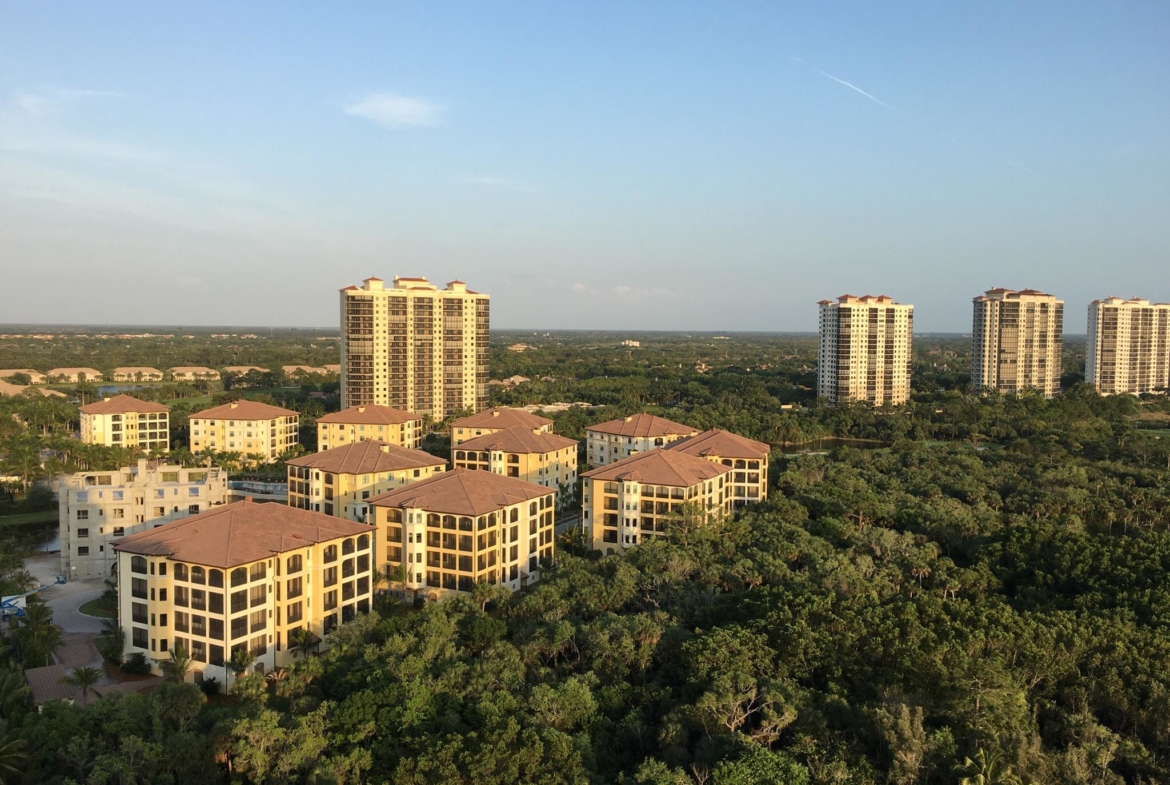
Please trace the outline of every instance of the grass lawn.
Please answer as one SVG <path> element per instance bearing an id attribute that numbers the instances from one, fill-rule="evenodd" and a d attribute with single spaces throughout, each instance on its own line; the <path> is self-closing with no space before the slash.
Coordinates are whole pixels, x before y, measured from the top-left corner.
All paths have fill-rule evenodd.
<path id="1" fill-rule="evenodd" d="M 58 522 L 58 511 L 54 510 L 46 510 L 46 511 L 27 513 L 15 515 L 0 516 L 0 526 L 9 525 L 21 525 L 39 523 Z"/>
<path id="2" fill-rule="evenodd" d="M 103 603 L 102 598 L 97 598 L 81 605 L 79 610 L 82 614 L 99 618 L 115 618 L 117 614 L 115 608 L 109 605 Z"/>

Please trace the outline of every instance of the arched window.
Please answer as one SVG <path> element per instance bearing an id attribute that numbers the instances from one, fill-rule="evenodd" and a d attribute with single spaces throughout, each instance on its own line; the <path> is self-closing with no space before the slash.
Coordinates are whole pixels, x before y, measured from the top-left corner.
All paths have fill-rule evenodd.
<path id="1" fill-rule="evenodd" d="M 466 455 L 465 451 L 457 451 L 455 456 L 456 460 L 461 460 L 459 461 L 465 460 Z"/>
<path id="2" fill-rule="evenodd" d="M 357 546 L 358 550 L 368 550 L 370 546 L 370 539 L 369 535 L 362 534 L 357 539 Z"/>
<path id="3" fill-rule="evenodd" d="M 208 584 L 213 587 L 224 587 L 224 574 L 221 570 L 213 569 L 208 572 Z"/>
<path id="4" fill-rule="evenodd" d="M 131 572 L 142 574 L 147 574 L 147 561 L 145 557 L 139 556 L 133 556 L 131 559 Z"/>
<path id="5" fill-rule="evenodd" d="M 176 564 L 174 568 L 173 576 L 176 581 L 188 581 L 188 569 L 186 565 L 182 564 Z"/>
<path id="6" fill-rule="evenodd" d="M 442 518 L 442 524 L 444 529 L 448 529 L 453 530 L 456 528 L 456 517 L 449 515 L 444 515 Z"/>
<path id="7" fill-rule="evenodd" d="M 192 566 L 190 573 L 190 579 L 192 583 L 202 584 L 206 584 L 206 574 L 204 568 L 197 566 Z"/>
<path id="8" fill-rule="evenodd" d="M 342 553 L 347 555 L 355 552 L 355 540 L 352 538 L 347 538 L 343 541 L 342 548 Z M 438 516 L 433 516 L 437 519 Z"/>
<path id="9" fill-rule="evenodd" d="M 441 519 L 439 515 L 431 513 L 427 515 L 427 527 L 433 527 L 438 528 L 441 524 Z"/>
<path id="10" fill-rule="evenodd" d="M 232 587 L 245 585 L 248 581 L 248 572 L 246 568 L 241 567 L 234 569 L 231 573 L 231 583 Z"/>
<path id="11" fill-rule="evenodd" d="M 510 512 L 510 522 L 517 522 L 519 517 L 519 512 L 518 508 L 513 507 Z"/>
<path id="12" fill-rule="evenodd" d="M 323 560 L 326 564 L 337 560 L 338 556 L 337 546 L 334 543 L 325 547 L 323 551 Z"/>
<path id="13" fill-rule="evenodd" d="M 537 502 L 530 502 L 529 515 L 536 515 L 538 511 L 538 507 Z"/>
<path id="14" fill-rule="evenodd" d="M 474 525 L 472 519 L 468 517 L 460 517 L 459 520 L 459 529 L 462 531 L 472 531 Z"/>

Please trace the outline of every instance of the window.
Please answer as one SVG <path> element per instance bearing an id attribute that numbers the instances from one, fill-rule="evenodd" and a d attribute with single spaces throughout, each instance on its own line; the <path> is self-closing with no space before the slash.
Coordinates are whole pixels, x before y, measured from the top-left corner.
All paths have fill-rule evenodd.
<path id="1" fill-rule="evenodd" d="M 189 588 L 181 586 L 176 586 L 174 589 L 174 605 L 181 607 L 188 607 L 189 603 Z"/>
<path id="2" fill-rule="evenodd" d="M 242 590 L 231 593 L 231 611 L 233 614 L 247 609 L 248 605 L 248 594 L 246 590 Z"/>
<path id="3" fill-rule="evenodd" d="M 222 588 L 224 585 L 224 575 L 221 570 L 213 569 L 208 573 L 208 584 L 213 587 L 218 587 Z"/>
<path id="4" fill-rule="evenodd" d="M 338 550 L 336 544 L 326 546 L 323 551 L 323 560 L 326 564 L 337 560 L 338 556 Z"/>
<path id="5" fill-rule="evenodd" d="M 141 556 L 133 556 L 131 559 L 131 571 L 140 574 L 147 574 L 147 560 Z"/>
<path id="6" fill-rule="evenodd" d="M 301 596 L 303 590 L 302 587 L 302 577 L 297 577 L 288 580 L 287 582 L 286 599 L 293 599 Z"/>
<path id="7" fill-rule="evenodd" d="M 337 592 L 336 590 L 326 591 L 324 595 L 324 610 L 328 611 L 336 608 L 338 603 Z"/>
<path id="8" fill-rule="evenodd" d="M 303 618 L 302 602 L 298 601 L 287 606 L 286 617 L 286 623 L 290 624 L 298 622 Z"/>
<path id="9" fill-rule="evenodd" d="M 125 516 L 125 512 L 124 508 L 114 508 L 112 511 L 113 515 L 112 517 L 116 519 L 123 519 Z"/>
<path id="10" fill-rule="evenodd" d="M 358 537 L 357 542 L 357 546 L 358 550 L 368 550 L 370 546 L 370 539 L 369 535 L 362 534 Z"/>
<path id="11" fill-rule="evenodd" d="M 124 527 L 118 526 L 113 528 L 113 537 L 121 537 L 125 535 Z"/>
<path id="12" fill-rule="evenodd" d="M 255 607 L 264 603 L 267 597 L 266 589 L 267 589 L 266 585 L 262 584 L 250 588 L 249 592 L 250 596 L 250 606 Z"/>
<path id="13" fill-rule="evenodd" d="M 89 534 L 88 528 L 78 528 L 76 533 L 78 538 L 88 538 Z"/>
<path id="14" fill-rule="evenodd" d="M 186 612 L 176 611 L 174 614 L 174 628 L 176 632 L 189 632 L 189 616 Z M 178 639 L 176 639 L 176 644 L 177 646 Z"/>
<path id="15" fill-rule="evenodd" d="M 337 567 L 329 567 L 324 570 L 323 575 L 324 586 L 327 587 L 335 585 L 338 580 Z"/>
<path id="16" fill-rule="evenodd" d="M 191 658 L 197 662 L 206 663 L 207 661 L 206 644 L 202 641 L 196 640 L 191 640 Z"/>
<path id="17" fill-rule="evenodd" d="M 250 580 L 252 581 L 263 580 L 266 576 L 266 562 L 258 562 L 250 566 Z"/>
<path id="18" fill-rule="evenodd" d="M 176 581 L 188 581 L 188 569 L 186 565 L 182 564 L 175 564 L 173 576 Z"/>
<path id="19" fill-rule="evenodd" d="M 131 590 L 132 597 L 143 599 L 147 599 L 148 595 L 147 588 L 147 581 L 144 579 L 132 578 L 131 584 L 132 592 Z"/>
<path id="20" fill-rule="evenodd" d="M 191 591 L 191 608 L 198 610 L 206 610 L 206 594 L 205 590 L 193 589 Z"/>
<path id="21" fill-rule="evenodd" d="M 208 637 L 218 640 L 223 640 L 224 636 L 224 623 L 222 619 L 210 618 L 209 623 Z"/>
<path id="22" fill-rule="evenodd" d="M 191 615 L 191 634 L 206 637 L 206 617 L 201 615 Z"/>
<path id="23" fill-rule="evenodd" d="M 89 556 L 89 546 L 79 546 L 77 550 L 79 556 Z"/>
<path id="24" fill-rule="evenodd" d="M 291 574 L 299 572 L 302 570 L 302 556 L 298 554 L 289 557 L 286 561 L 286 573 Z"/>
<path id="25" fill-rule="evenodd" d="M 222 614 L 224 609 L 224 595 L 220 592 L 208 592 L 209 602 L 208 611 L 215 614 Z"/>
<path id="26" fill-rule="evenodd" d="M 145 603 L 132 603 L 132 619 L 135 623 L 146 624 L 148 619 L 147 606 Z"/>
<path id="27" fill-rule="evenodd" d="M 264 609 L 252 612 L 249 617 L 250 628 L 251 632 L 263 630 L 266 628 L 267 618 L 267 611 Z"/>
<path id="28" fill-rule="evenodd" d="M 232 587 L 244 585 L 248 582 L 248 573 L 247 569 L 242 567 L 233 570 L 231 573 L 231 585 Z"/>
<path id="29" fill-rule="evenodd" d="M 355 550 L 355 542 L 353 538 L 348 538 L 343 541 L 342 550 L 343 555 L 352 554 Z"/>
<path id="30" fill-rule="evenodd" d="M 77 520 L 88 520 L 89 515 L 88 514 L 88 510 L 77 510 Z"/>
<path id="31" fill-rule="evenodd" d="M 149 637 L 147 629 L 138 627 L 132 627 L 132 645 L 136 648 L 147 649 L 149 645 Z"/>
<path id="32" fill-rule="evenodd" d="M 231 636 L 232 640 L 245 636 L 247 633 L 248 620 L 247 616 L 242 616 L 231 619 Z"/>
<path id="33" fill-rule="evenodd" d="M 190 582 L 198 584 L 206 584 L 206 573 L 203 567 L 193 566 L 190 571 Z"/>

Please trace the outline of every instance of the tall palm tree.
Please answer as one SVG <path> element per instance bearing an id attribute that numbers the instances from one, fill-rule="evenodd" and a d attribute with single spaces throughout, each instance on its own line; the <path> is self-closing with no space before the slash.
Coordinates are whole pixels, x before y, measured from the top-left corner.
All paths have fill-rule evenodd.
<path id="1" fill-rule="evenodd" d="M 13 622 L 15 629 L 13 635 L 16 639 L 25 667 L 38 667 L 51 664 L 53 655 L 62 644 L 61 630 L 52 623 L 52 610 L 42 602 L 30 598 L 26 605 L 24 614 L 15 618 Z"/>
<path id="2" fill-rule="evenodd" d="M 21 671 L 14 667 L 8 667 L 0 670 L 0 717 L 6 717 L 10 716 L 15 707 L 28 699 L 31 691 Z"/>
<path id="3" fill-rule="evenodd" d="M 90 666 L 75 668 L 71 674 L 61 677 L 60 683 L 78 687 L 82 694 L 82 706 L 86 706 L 88 702 L 88 696 L 91 691 L 100 698 L 101 694 L 94 688 L 103 675 L 100 669 Z"/>
<path id="4" fill-rule="evenodd" d="M 23 779 L 23 764 L 27 760 L 27 756 L 23 751 L 26 744 L 25 740 L 21 739 L 15 731 L 9 732 L 6 720 L 0 720 L 0 785 L 17 782 Z"/>
<path id="5" fill-rule="evenodd" d="M 290 633 L 288 642 L 290 650 L 292 650 L 294 657 L 298 654 L 305 657 L 314 652 L 321 642 L 321 638 L 311 631 L 307 629 L 301 628 Z"/>
<path id="6" fill-rule="evenodd" d="M 1020 785 L 1021 779 L 1013 774 L 1010 767 L 1002 764 L 1002 754 L 995 750 L 988 751 L 980 747 L 977 751 L 975 759 L 965 758 L 962 767 L 963 773 L 970 775 L 960 779 L 960 785 Z"/>
<path id="7" fill-rule="evenodd" d="M 182 645 L 177 645 L 171 651 L 171 661 L 162 663 L 162 668 L 167 680 L 177 682 L 183 682 L 191 668 L 194 660 Z"/>

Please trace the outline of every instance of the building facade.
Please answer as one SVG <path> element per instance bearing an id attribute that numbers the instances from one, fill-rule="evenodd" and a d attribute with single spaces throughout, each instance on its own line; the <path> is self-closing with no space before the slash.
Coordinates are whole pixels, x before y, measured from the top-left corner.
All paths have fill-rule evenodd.
<path id="1" fill-rule="evenodd" d="M 166 451 L 169 447 L 170 438 L 169 421 L 169 408 L 159 403 L 142 401 L 123 394 L 79 407 L 80 437 L 83 443 L 150 451 L 155 450 Z"/>
<path id="2" fill-rule="evenodd" d="M 609 555 L 622 552 L 647 538 L 666 534 L 668 522 L 691 512 L 706 516 L 722 516 L 730 513 L 732 503 L 728 478 L 733 471 L 732 467 L 680 452 L 659 448 L 629 457 L 582 474 L 582 525 L 594 548 Z"/>
<path id="3" fill-rule="evenodd" d="M 973 329 L 972 389 L 1017 393 L 1031 388 L 1049 397 L 1059 394 L 1062 362 L 1063 302 L 1052 295 L 1030 289 L 1019 291 L 996 288 L 974 298 Z"/>
<path id="4" fill-rule="evenodd" d="M 1102 394 L 1141 394 L 1170 388 L 1170 303 L 1151 304 L 1148 300 L 1136 298 L 1126 300 L 1110 297 L 1090 303 L 1088 311 L 1088 337 L 1086 357 L 1086 380 Z"/>
<path id="5" fill-rule="evenodd" d="M 116 539 L 209 510 L 227 503 L 229 496 L 227 473 L 216 467 L 187 469 L 181 466 L 140 459 L 136 466 L 110 471 L 83 472 L 61 477 L 59 481 L 59 526 L 61 574 L 69 578 L 104 578 L 109 576 L 117 561 L 111 546 Z"/>
<path id="6" fill-rule="evenodd" d="M 604 466 L 634 455 L 661 447 L 681 439 L 692 437 L 698 434 L 698 429 L 663 418 L 643 413 L 586 427 L 586 459 L 588 464 L 594 467 Z"/>
<path id="7" fill-rule="evenodd" d="M 142 653 L 157 674 L 179 645 L 193 657 L 193 680 L 212 677 L 227 685 L 231 672 L 227 666 L 236 650 L 251 652 L 257 671 L 268 671 L 291 662 L 295 653 L 289 649 L 303 630 L 323 638 L 329 631 L 369 610 L 373 593 L 373 527 L 282 505 L 242 501 L 116 541 L 119 617 L 125 636 L 124 655 Z"/>
<path id="8" fill-rule="evenodd" d="M 362 522 L 367 522 L 368 499 L 412 483 L 427 479 L 446 470 L 446 461 L 426 453 L 375 440 L 349 444 L 287 461 L 288 505 Z"/>
<path id="9" fill-rule="evenodd" d="M 511 428 L 522 428 L 533 432 L 546 433 L 553 433 L 554 421 L 519 409 L 500 407 L 496 407 L 453 422 L 450 427 L 451 443 L 452 449 L 469 440 Z"/>
<path id="10" fill-rule="evenodd" d="M 343 408 L 369 404 L 390 406 L 440 421 L 460 411 L 477 411 L 487 407 L 487 395 L 490 309 L 489 296 L 469 290 L 463 282 L 453 281 L 441 290 L 423 278 L 396 278 L 388 289 L 380 278 L 367 278 L 361 287 L 351 286 L 341 291 L 341 387 Z"/>
<path id="11" fill-rule="evenodd" d="M 0 380 L 5 380 L 11 377 L 19 375 L 28 376 L 28 384 L 41 384 L 46 383 L 47 379 L 45 374 L 35 370 L 27 369 L 0 369 Z"/>
<path id="12" fill-rule="evenodd" d="M 513 427 L 471 439 L 460 444 L 452 452 L 452 466 L 471 470 L 488 471 L 554 489 L 575 483 L 577 478 L 578 450 L 579 442 L 555 434 L 539 431 L 531 431 L 521 427 Z"/>
<path id="13" fill-rule="evenodd" d="M 177 381 L 190 382 L 204 380 L 219 380 L 221 376 L 218 370 L 201 366 L 179 366 L 168 369 L 173 381 Z"/>
<path id="14" fill-rule="evenodd" d="M 718 429 L 712 429 L 686 439 L 674 442 L 664 449 L 698 457 L 729 467 L 733 470 L 726 477 L 726 492 L 730 497 L 733 510 L 767 499 L 768 492 L 768 463 L 771 450 L 770 445 Z"/>
<path id="15" fill-rule="evenodd" d="M 414 450 L 420 448 L 425 429 L 422 417 L 387 406 L 368 404 L 349 408 L 338 412 L 325 415 L 317 419 L 318 435 L 318 450 L 322 451 L 362 441 L 375 440 Z"/>
<path id="16" fill-rule="evenodd" d="M 554 559 L 554 514 L 556 493 L 548 488 L 487 472 L 458 469 L 375 498 L 370 501 L 378 534 L 379 569 L 389 567 L 391 574 L 406 580 L 395 584 L 432 600 L 472 591 L 477 582 L 500 585 L 515 591 L 539 579 L 541 562 Z"/>
<path id="17" fill-rule="evenodd" d="M 239 400 L 190 415 L 191 452 L 196 453 L 206 450 L 218 452 L 238 452 L 253 461 L 271 462 L 298 444 L 299 415 L 294 411 L 254 401 Z"/>
<path id="18" fill-rule="evenodd" d="M 875 406 L 904 404 L 909 400 L 911 388 L 913 305 L 896 303 L 888 296 L 862 296 L 843 295 L 835 301 L 820 300 L 819 337 L 818 396 L 832 402 L 865 402 Z"/>
<path id="19" fill-rule="evenodd" d="M 163 381 L 163 372 L 153 367 L 131 366 L 113 368 L 112 377 L 113 381 L 119 382 Z"/>
<path id="20" fill-rule="evenodd" d="M 69 383 L 94 382 L 102 381 L 103 375 L 101 371 L 87 367 L 64 367 L 52 369 L 45 374 L 50 382 Z"/>

